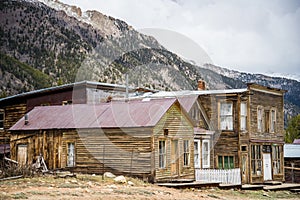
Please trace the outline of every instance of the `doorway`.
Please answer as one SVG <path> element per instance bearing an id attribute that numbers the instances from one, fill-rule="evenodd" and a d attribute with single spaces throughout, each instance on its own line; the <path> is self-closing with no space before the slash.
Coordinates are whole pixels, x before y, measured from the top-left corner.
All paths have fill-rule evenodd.
<path id="1" fill-rule="evenodd" d="M 20 166 L 23 166 L 27 164 L 27 145 L 18 145 L 17 148 L 17 161 Z"/>
<path id="2" fill-rule="evenodd" d="M 178 146 L 178 140 L 172 140 L 171 143 L 171 175 L 176 177 L 179 176 L 179 163 Z"/>
<path id="3" fill-rule="evenodd" d="M 272 180 L 272 176 L 271 161 L 271 154 L 267 153 L 269 154 L 265 154 L 264 152 L 263 157 L 263 167 L 264 177 L 264 181 L 267 181 Z"/>

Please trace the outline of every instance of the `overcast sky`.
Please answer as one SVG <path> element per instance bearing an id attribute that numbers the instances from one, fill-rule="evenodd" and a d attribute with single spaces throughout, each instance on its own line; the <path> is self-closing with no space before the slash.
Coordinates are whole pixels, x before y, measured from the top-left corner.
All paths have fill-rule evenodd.
<path id="1" fill-rule="evenodd" d="M 84 10 L 97 10 L 107 15 L 124 20 L 138 30 L 149 28 L 153 28 L 166 29 L 183 35 L 196 43 L 206 52 L 214 64 L 225 67 L 242 71 L 259 73 L 272 72 L 296 74 L 300 74 L 300 0 L 222 0 L 218 1 L 210 0 L 103 0 L 60 0 L 63 2 L 72 5 L 76 5 L 80 7 Z M 192 57 L 187 59 L 196 60 Z"/>

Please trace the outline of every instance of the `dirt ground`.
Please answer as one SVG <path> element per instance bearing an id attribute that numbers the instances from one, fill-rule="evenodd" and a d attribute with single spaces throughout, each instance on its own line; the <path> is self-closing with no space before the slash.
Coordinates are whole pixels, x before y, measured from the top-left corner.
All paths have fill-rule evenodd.
<path id="1" fill-rule="evenodd" d="M 111 200 L 130 199 L 131 200 L 138 199 L 161 200 L 159 199 L 169 200 L 173 199 L 184 200 L 196 199 L 211 200 L 222 199 L 227 200 L 250 199 L 300 199 L 300 194 L 292 193 L 288 191 L 268 192 L 260 190 L 256 191 L 230 190 L 221 190 L 217 188 L 189 189 L 176 189 L 161 187 L 151 184 L 142 182 L 141 180 L 130 178 L 126 178 L 128 183 L 121 184 L 115 183 L 112 179 L 108 178 L 102 179 L 102 176 L 84 175 L 77 174 L 77 176 L 72 178 L 56 178 L 55 176 L 49 175 L 41 177 L 29 178 L 24 178 L 12 180 L 0 181 L 0 199 L 33 199 L 46 200 L 50 199 L 61 200 L 65 199 L 66 200 L 72 199 L 77 200 L 102 200 L 100 199 Z M 128 184 L 129 181 L 133 183 Z"/>

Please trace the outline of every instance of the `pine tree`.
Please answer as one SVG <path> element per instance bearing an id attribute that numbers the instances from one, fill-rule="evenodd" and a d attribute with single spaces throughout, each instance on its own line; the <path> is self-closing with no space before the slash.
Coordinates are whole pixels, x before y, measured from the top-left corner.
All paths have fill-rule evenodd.
<path id="1" fill-rule="evenodd" d="M 291 118 L 288 122 L 288 126 L 286 130 L 285 138 L 285 142 L 288 143 L 293 143 L 294 139 L 299 139 L 300 137 L 300 114 L 296 116 Z"/>

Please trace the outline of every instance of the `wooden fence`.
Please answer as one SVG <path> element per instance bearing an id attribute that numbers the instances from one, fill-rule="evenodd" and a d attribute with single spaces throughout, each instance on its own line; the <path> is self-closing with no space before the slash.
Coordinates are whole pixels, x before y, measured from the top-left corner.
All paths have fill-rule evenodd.
<path id="1" fill-rule="evenodd" d="M 235 169 L 195 169 L 196 171 L 195 175 L 196 177 L 196 181 L 207 182 L 207 183 L 218 182 L 224 184 L 233 184 L 237 185 L 241 184 L 241 181 L 240 168 L 237 168 Z"/>

